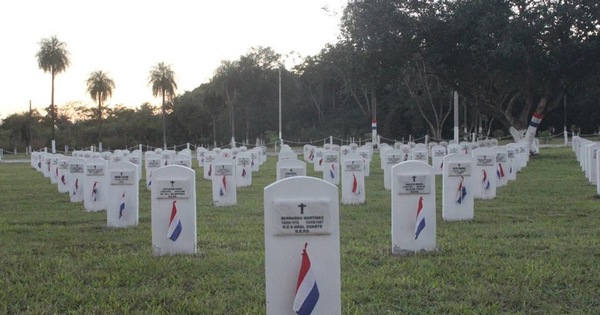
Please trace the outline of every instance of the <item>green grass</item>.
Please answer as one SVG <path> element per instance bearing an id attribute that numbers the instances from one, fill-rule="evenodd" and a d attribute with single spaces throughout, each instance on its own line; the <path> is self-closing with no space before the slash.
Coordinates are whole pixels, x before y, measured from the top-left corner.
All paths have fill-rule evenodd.
<path id="1" fill-rule="evenodd" d="M 600 198 L 596 196 L 595 187 L 588 184 L 569 148 L 552 148 L 533 158 L 515 182 L 499 189 L 497 199 L 475 202 L 475 219 L 468 222 L 444 222 L 441 218 L 441 193 L 438 197 L 438 222 L 437 239 L 439 251 L 405 256 L 391 255 L 390 192 L 383 189 L 382 173 L 377 158 L 372 165 L 372 175 L 366 179 L 367 204 L 355 206 L 340 205 L 342 312 L 346 314 L 566 314 L 599 314 L 600 308 Z M 70 203 L 66 194 L 59 194 L 55 185 L 25 164 L 0 164 L 0 314 L 147 314 L 158 313 L 181 314 L 263 314 L 265 310 L 263 211 L 263 188 L 275 180 L 275 158 L 271 157 L 258 173 L 253 174 L 254 186 L 238 189 L 238 206 L 216 208 L 212 206 L 210 182 L 202 180 L 201 170 L 197 168 L 198 253 L 194 256 L 152 257 L 150 222 L 150 194 L 144 189 L 140 189 L 140 225 L 134 228 L 122 229 L 107 228 L 105 212 L 90 213 L 83 211 L 83 205 Z M 441 176 L 436 182 L 440 193 Z M 309 175 L 316 175 L 309 166 Z"/>

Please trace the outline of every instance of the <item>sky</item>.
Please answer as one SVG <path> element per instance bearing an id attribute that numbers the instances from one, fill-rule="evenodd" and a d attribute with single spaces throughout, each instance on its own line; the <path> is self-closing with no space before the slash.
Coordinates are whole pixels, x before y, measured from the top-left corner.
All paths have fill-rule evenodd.
<path id="1" fill-rule="evenodd" d="M 192 90 L 210 79 L 223 60 L 237 60 L 254 46 L 271 47 L 275 52 L 285 55 L 294 52 L 302 56 L 316 55 L 328 43 L 335 43 L 339 34 L 339 23 L 346 0 L 184 0 L 163 1 L 151 0 L 140 1 L 114 0 L 92 1 L 70 0 L 21 0 L 4 3 L 0 12 L 0 38 L 2 44 L 0 63 L 0 118 L 27 111 L 31 100 L 31 107 L 40 110 L 50 105 L 51 89 L 51 76 L 38 67 L 36 55 L 41 40 L 53 36 L 66 43 L 71 64 L 64 72 L 57 75 L 55 81 L 55 104 L 61 106 L 71 102 L 81 102 L 88 106 L 95 106 L 94 102 L 86 91 L 85 81 L 93 71 L 101 70 L 108 73 L 115 83 L 112 97 L 105 104 L 110 107 L 119 104 L 134 108 L 146 102 L 159 106 L 161 100 L 153 97 L 148 82 L 149 70 L 161 61 L 170 65 L 175 73 L 178 87 L 177 94 Z M 285 64 L 293 63 L 294 59 L 290 57 Z"/>

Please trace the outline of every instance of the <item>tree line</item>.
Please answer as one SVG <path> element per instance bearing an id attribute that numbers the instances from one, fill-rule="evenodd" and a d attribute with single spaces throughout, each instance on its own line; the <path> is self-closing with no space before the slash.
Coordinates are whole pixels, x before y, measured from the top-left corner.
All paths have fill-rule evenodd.
<path id="1" fill-rule="evenodd" d="M 78 148 L 102 141 L 105 147 L 119 148 L 141 143 L 159 147 L 187 142 L 221 146 L 230 143 L 231 139 L 253 143 L 257 137 L 268 142 L 277 140 L 279 119 L 279 82 L 281 82 L 283 138 L 290 141 L 318 140 L 331 135 L 341 138 L 369 138 L 371 122 L 376 120 L 379 134 L 388 139 L 407 139 L 409 135 L 428 135 L 435 139 L 452 137 L 452 92 L 458 91 L 461 110 L 461 133 L 506 135 L 510 126 L 520 131 L 526 128 L 534 111 L 544 116 L 540 129 L 560 132 L 565 124 L 570 132 L 575 128 L 585 133 L 597 132 L 599 123 L 600 77 L 600 4 L 591 0 L 503 0 L 445 1 L 355 0 L 348 3 L 340 20 L 341 34 L 337 42 L 327 45 L 317 55 L 305 57 L 301 63 L 290 69 L 285 68 L 285 57 L 268 47 L 254 47 L 236 60 L 224 60 L 209 81 L 192 90 L 177 94 L 176 74 L 164 63 L 151 68 L 148 82 L 154 95 L 163 97 L 161 106 L 142 104 L 136 108 L 120 105 L 109 107 L 104 105 L 117 85 L 104 71 L 93 72 L 87 82 L 87 88 L 92 100 L 99 102 L 95 108 L 79 103 L 55 106 L 53 100 L 46 116 L 34 111 L 10 115 L 0 125 L 0 147 L 47 146 L 52 138 L 59 144 Z M 53 43 L 68 57 L 65 44 L 53 38 L 40 42 L 39 67 L 53 76 L 68 69 L 68 58 L 43 59 L 45 41 Z"/>

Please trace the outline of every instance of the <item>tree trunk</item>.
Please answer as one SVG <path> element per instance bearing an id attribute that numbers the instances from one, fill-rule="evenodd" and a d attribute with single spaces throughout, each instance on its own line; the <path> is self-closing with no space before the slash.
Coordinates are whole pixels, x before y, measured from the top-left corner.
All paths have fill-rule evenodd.
<path id="1" fill-rule="evenodd" d="M 167 150 L 166 131 L 166 120 L 165 97 L 165 92 L 163 88 L 162 93 L 162 124 L 163 138 L 164 150 Z"/>
<path id="2" fill-rule="evenodd" d="M 54 106 L 54 93 L 55 77 L 55 73 L 53 68 L 51 71 L 51 117 L 52 121 L 51 126 L 51 140 L 55 140 L 55 132 L 56 116 L 56 112 Z"/>

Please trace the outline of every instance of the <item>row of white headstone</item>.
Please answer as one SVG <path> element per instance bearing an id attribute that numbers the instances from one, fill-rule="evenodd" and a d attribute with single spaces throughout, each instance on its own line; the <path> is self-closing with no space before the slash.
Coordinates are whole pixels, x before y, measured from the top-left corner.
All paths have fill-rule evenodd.
<path id="1" fill-rule="evenodd" d="M 590 184 L 595 185 L 597 189 L 597 194 L 600 195 L 600 159 L 598 159 L 598 154 L 600 154 L 600 142 L 592 141 L 575 135 L 572 139 L 572 149 L 575 153 L 576 157 Z"/>
<path id="2" fill-rule="evenodd" d="M 283 147 L 279 157 L 278 168 L 278 180 L 264 189 L 264 214 L 266 293 L 267 314 L 341 314 L 339 218 L 338 186 L 327 180 L 327 174 L 321 179 L 305 176 L 306 166 L 296 159 L 294 153 L 288 148 Z M 435 178 L 437 168 L 441 169 L 443 177 L 443 216 L 445 220 L 465 220 L 473 218 L 473 200 L 478 190 L 481 198 L 495 198 L 497 185 L 509 180 L 507 172 L 513 172 L 516 180 L 516 172 L 527 165 L 529 149 L 524 142 L 500 147 L 476 147 L 448 154 L 447 148 L 434 146 L 421 151 L 422 145 L 416 145 L 408 152 L 393 148 L 379 148 L 385 164 L 389 163 L 391 197 L 392 253 L 398 253 L 436 250 L 436 219 Z M 315 160 L 326 162 L 329 156 L 345 156 L 345 151 L 334 146 L 320 149 L 308 145 L 304 150 L 306 162 L 315 164 Z M 434 167 L 422 156 L 430 156 L 440 158 L 439 164 Z M 288 166 L 293 176 L 279 176 Z M 325 163 L 324 174 L 329 169 Z M 401 159 L 408 155 L 407 161 Z"/>
<path id="3" fill-rule="evenodd" d="M 70 157 L 59 154 L 51 154 L 43 152 L 33 152 L 30 165 L 41 172 L 58 186 L 59 192 L 68 193 L 70 202 L 83 202 L 86 211 L 98 211 L 107 210 L 107 227 L 126 227 L 138 225 L 139 219 L 139 186 L 142 156 L 140 151 L 124 151 L 112 152 L 74 151 Z M 191 254 L 196 252 L 196 203 L 195 172 L 191 167 L 191 151 L 185 149 L 179 152 L 157 149 L 152 152 L 146 152 L 146 187 L 150 187 L 151 195 L 152 239 L 154 255 L 177 254 Z M 231 170 L 235 170 L 231 162 L 237 160 L 235 156 L 230 156 L 228 150 L 222 150 L 210 166 L 218 169 L 221 165 L 217 162 L 223 159 L 223 164 Z M 218 176 L 219 172 L 215 172 L 213 183 L 222 192 L 230 187 L 218 185 L 224 183 L 223 177 Z M 235 178 L 231 178 L 232 187 L 235 199 Z M 244 152 L 236 153 L 244 159 Z M 226 174 L 235 176 L 235 172 Z"/>

